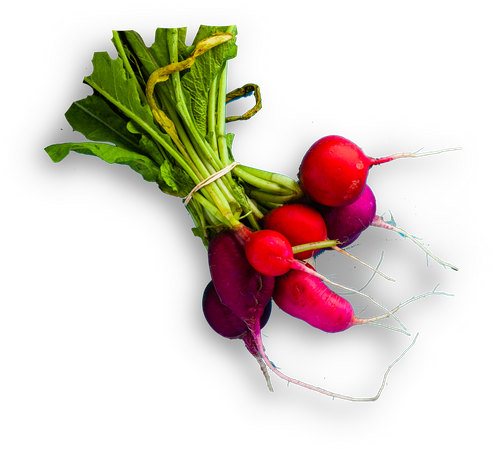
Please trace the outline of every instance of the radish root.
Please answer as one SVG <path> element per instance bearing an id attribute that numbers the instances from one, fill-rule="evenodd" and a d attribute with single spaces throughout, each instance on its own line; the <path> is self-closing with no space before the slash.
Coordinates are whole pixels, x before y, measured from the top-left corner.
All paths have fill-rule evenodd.
<path id="1" fill-rule="evenodd" d="M 402 158 L 415 158 L 432 155 L 439 154 L 445 152 L 455 151 L 463 149 L 460 147 L 453 148 L 449 148 L 428 152 L 424 153 L 420 153 L 423 148 L 418 150 L 414 153 L 400 153 L 380 158 L 372 158 L 372 165 L 377 165 L 397 159 Z"/>
<path id="2" fill-rule="evenodd" d="M 428 296 L 434 295 L 455 296 L 449 293 L 436 291 L 439 283 L 433 290 L 411 298 L 404 302 L 400 304 L 390 311 L 390 313 L 385 314 L 371 318 L 365 319 L 358 319 L 358 322 L 355 324 L 379 324 L 373 322 L 389 317 L 391 312 L 393 314 L 405 306 L 415 301 Z"/>
<path id="3" fill-rule="evenodd" d="M 253 332 L 260 355 L 268 367 L 278 376 L 289 383 L 292 383 L 301 387 L 335 398 L 356 402 L 369 402 L 376 401 L 380 396 L 385 387 L 388 374 L 396 363 L 400 361 L 416 342 L 419 333 L 417 333 L 412 342 L 402 353 L 400 356 L 391 363 L 385 373 L 380 387 L 376 395 L 372 397 L 362 398 L 357 398 L 332 392 L 298 380 L 288 376 L 279 371 L 269 359 L 265 353 L 260 334 Z"/>
<path id="4" fill-rule="evenodd" d="M 395 282 L 395 279 L 392 278 L 379 271 L 375 268 L 359 259 L 355 256 L 340 248 L 336 246 L 332 248 L 340 253 L 345 255 L 359 262 L 372 270 L 386 279 Z"/>
<path id="5" fill-rule="evenodd" d="M 437 257 L 422 244 L 418 240 L 403 229 L 395 226 L 394 222 L 388 222 L 384 221 L 382 217 L 376 215 L 371 224 L 372 226 L 379 227 L 391 230 L 396 232 L 402 236 L 409 239 L 423 250 L 427 255 L 431 257 L 444 267 L 448 267 L 456 271 L 460 270 L 457 267 L 442 260 Z"/>

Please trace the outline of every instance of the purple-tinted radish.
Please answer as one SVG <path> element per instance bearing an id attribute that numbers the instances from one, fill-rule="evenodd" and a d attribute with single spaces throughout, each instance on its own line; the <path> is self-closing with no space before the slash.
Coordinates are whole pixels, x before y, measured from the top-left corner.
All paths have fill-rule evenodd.
<path id="1" fill-rule="evenodd" d="M 376 200 L 371 188 L 367 185 L 362 194 L 357 200 L 348 205 L 339 207 L 317 206 L 316 207 L 325 222 L 329 238 L 338 240 L 341 244 L 337 245 L 341 248 L 348 246 L 356 240 L 364 230 L 370 226 L 376 214 Z"/>
<path id="2" fill-rule="evenodd" d="M 209 282 L 204 291 L 202 303 L 203 312 L 207 322 L 216 333 L 226 338 L 233 339 L 243 339 L 248 332 L 248 328 L 244 321 L 239 318 L 226 306 L 222 303 L 217 293 L 212 281 Z M 268 323 L 272 307 L 270 300 L 265 308 L 260 321 L 261 329 Z"/>
<path id="3" fill-rule="evenodd" d="M 226 306 L 221 301 L 217 293 L 212 280 L 206 287 L 204 291 L 202 303 L 203 312 L 207 322 L 214 331 L 225 338 L 234 339 L 242 339 L 247 349 L 255 358 L 259 364 L 264 375 L 269 389 L 273 391 L 269 376 L 264 363 L 258 352 L 254 339 L 245 322 L 239 318 Z M 272 301 L 269 301 L 265 308 L 260 320 L 260 327 L 263 328 L 269 319 L 272 307 Z"/>
<path id="4" fill-rule="evenodd" d="M 371 189 L 367 184 L 362 195 L 350 205 L 338 207 L 332 207 L 320 205 L 314 205 L 324 219 L 328 233 L 328 238 L 335 239 L 341 242 L 337 247 L 327 248 L 338 250 L 351 244 L 370 226 L 373 226 L 395 231 L 401 235 L 410 239 L 430 256 L 444 267 L 450 267 L 457 272 L 458 268 L 440 259 L 432 253 L 414 237 L 407 233 L 404 229 L 396 227 L 393 223 L 384 221 L 382 217 L 376 215 L 376 199 Z"/>
<path id="5" fill-rule="evenodd" d="M 271 299 L 275 280 L 273 276 L 262 274 L 253 267 L 246 258 L 243 239 L 235 232 L 228 230 L 218 234 L 211 240 L 208 250 L 208 258 L 211 277 L 215 288 L 222 302 L 238 317 L 245 322 L 250 330 L 255 324 L 260 328 L 260 320 L 266 306 Z"/>

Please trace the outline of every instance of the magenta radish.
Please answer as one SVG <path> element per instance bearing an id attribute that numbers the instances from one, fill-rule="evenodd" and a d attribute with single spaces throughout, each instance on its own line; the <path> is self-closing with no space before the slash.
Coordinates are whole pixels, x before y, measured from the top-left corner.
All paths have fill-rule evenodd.
<path id="1" fill-rule="evenodd" d="M 370 187 L 366 185 L 362 194 L 358 199 L 349 205 L 337 207 L 331 207 L 322 205 L 316 207 L 325 222 L 328 234 L 328 238 L 335 239 L 340 242 L 338 246 L 342 248 L 351 244 L 359 237 L 361 233 L 371 225 L 376 213 L 376 202 L 375 197 Z"/>
<path id="2" fill-rule="evenodd" d="M 299 204 L 291 204 L 281 206 L 272 210 L 264 217 L 263 221 L 264 229 L 274 230 L 286 237 L 292 247 L 305 244 L 327 240 L 327 234 L 326 225 L 322 216 L 313 208 L 307 205 Z M 307 259 L 313 256 L 322 250 L 312 250 L 294 254 L 295 259 Z"/>
<path id="3" fill-rule="evenodd" d="M 312 145 L 304 156 L 299 169 L 299 178 L 302 189 L 314 200 L 323 205 L 336 207 L 348 205 L 355 201 L 363 193 L 366 183 L 369 170 L 372 166 L 388 162 L 399 158 L 410 157 L 419 157 L 450 150 L 443 150 L 425 153 L 403 153 L 376 159 L 366 156 L 362 149 L 349 140 L 340 136 L 331 135 L 321 138 Z"/>
<path id="4" fill-rule="evenodd" d="M 432 253 L 414 237 L 407 233 L 404 229 L 396 227 L 393 223 L 384 221 L 382 217 L 376 215 L 376 199 L 370 187 L 366 185 L 363 194 L 355 201 L 350 205 L 338 207 L 332 207 L 320 205 L 314 206 L 322 216 L 325 222 L 328 232 L 328 237 L 337 240 L 341 243 L 334 247 L 329 247 L 326 249 L 333 249 L 338 251 L 354 242 L 361 234 L 365 230 L 370 226 L 378 227 L 394 231 L 411 240 L 432 258 L 445 267 L 450 267 L 457 272 L 458 268 L 440 259 Z"/>

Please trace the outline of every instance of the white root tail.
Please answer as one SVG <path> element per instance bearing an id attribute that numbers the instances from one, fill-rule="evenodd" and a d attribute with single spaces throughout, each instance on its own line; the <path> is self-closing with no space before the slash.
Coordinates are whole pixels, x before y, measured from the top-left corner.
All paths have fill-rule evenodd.
<path id="1" fill-rule="evenodd" d="M 391 370 L 405 355 L 415 344 L 419 336 L 418 331 L 413 338 L 412 342 L 408 345 L 398 358 L 393 361 L 384 374 L 380 387 L 376 394 L 370 398 L 349 396 L 327 390 L 291 377 L 287 376 L 277 369 L 274 366 L 268 358 L 264 350 L 260 335 L 256 337 L 256 345 L 262 358 L 271 371 L 284 380 L 300 387 L 334 398 L 352 402 L 374 402 L 378 400 L 382 393 L 386 384 L 386 380 Z"/>
<path id="2" fill-rule="evenodd" d="M 332 249 L 351 258 L 356 261 L 364 265 L 383 277 L 388 280 L 395 282 L 395 279 L 391 278 L 375 268 L 363 261 L 359 259 L 355 256 L 351 254 L 337 246 L 334 246 Z"/>
<path id="3" fill-rule="evenodd" d="M 267 369 L 263 359 L 258 355 L 253 356 L 255 357 L 259 364 L 262 372 L 265 378 L 267 385 L 268 388 L 270 392 L 274 392 L 268 370 Z"/>
<path id="4" fill-rule="evenodd" d="M 383 220 L 383 218 L 379 216 L 375 216 L 375 217 L 371 224 L 373 226 L 391 230 L 396 232 L 401 235 L 409 239 L 418 246 L 429 256 L 437 262 L 444 267 L 448 267 L 456 271 L 460 270 L 457 267 L 442 260 L 437 257 L 422 244 L 418 240 L 403 229 L 396 226 Z"/>
<path id="5" fill-rule="evenodd" d="M 411 298 L 397 306 L 388 313 L 378 316 L 372 318 L 364 319 L 359 319 L 358 324 L 373 324 L 382 325 L 374 322 L 389 317 L 390 313 L 394 313 L 396 312 L 405 306 L 413 302 L 425 297 L 435 295 L 453 296 L 452 294 L 444 292 L 440 292 L 436 291 L 439 283 L 433 290 Z"/>

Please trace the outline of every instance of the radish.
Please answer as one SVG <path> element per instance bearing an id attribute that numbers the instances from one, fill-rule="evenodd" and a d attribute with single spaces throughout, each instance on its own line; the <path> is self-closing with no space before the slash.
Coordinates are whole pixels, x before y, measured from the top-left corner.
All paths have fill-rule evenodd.
<path id="1" fill-rule="evenodd" d="M 332 333 L 341 332 L 357 324 L 369 323 L 390 315 L 390 312 L 377 318 L 363 320 L 356 317 L 350 303 L 329 289 L 322 280 L 307 273 L 299 270 L 291 270 L 276 279 L 275 289 L 273 293 L 273 299 L 280 308 L 287 313 L 306 322 L 312 326 L 325 332 Z M 315 271 L 311 264 L 305 263 L 310 270 Z"/>
<path id="2" fill-rule="evenodd" d="M 211 277 L 217 293 L 222 303 L 228 307 L 236 316 L 246 323 L 249 329 L 256 325 L 260 327 L 260 320 L 266 306 L 270 302 L 275 282 L 275 277 L 258 272 L 247 260 L 244 249 L 244 240 L 235 232 L 226 230 L 213 237 L 208 248 L 208 258 Z"/>
<path id="3" fill-rule="evenodd" d="M 295 259 L 291 244 L 284 235 L 277 231 L 269 229 L 264 229 L 259 231 L 253 232 L 244 227 L 239 233 L 245 241 L 245 254 L 250 264 L 258 271 L 267 275 L 278 276 L 286 273 L 291 269 L 295 269 L 307 271 L 307 268 L 300 261 Z M 317 273 L 313 275 L 321 277 L 327 282 L 331 282 Z M 334 241 L 332 242 L 325 242 L 326 247 L 330 244 L 338 244 Z"/>
<path id="4" fill-rule="evenodd" d="M 370 187 L 366 185 L 362 194 L 358 199 L 349 205 L 337 207 L 332 207 L 321 205 L 315 206 L 323 218 L 327 229 L 329 238 L 338 240 L 340 248 L 347 246 L 354 242 L 364 230 L 370 226 L 376 214 L 376 199 Z"/>
<path id="5" fill-rule="evenodd" d="M 239 318 L 226 306 L 221 301 L 215 289 L 212 280 L 206 287 L 204 291 L 202 303 L 203 312 L 207 322 L 216 333 L 226 338 L 233 339 L 242 339 L 248 351 L 252 354 L 259 364 L 267 383 L 269 390 L 273 390 L 267 369 L 262 359 L 259 355 L 253 337 L 244 321 Z M 272 301 L 269 301 L 265 308 L 260 320 L 260 327 L 263 328 L 269 319 L 272 307 Z"/>
<path id="6" fill-rule="evenodd" d="M 403 153 L 377 159 L 368 157 L 358 146 L 349 140 L 340 136 L 331 135 L 321 138 L 312 145 L 304 156 L 299 169 L 299 178 L 302 189 L 314 200 L 323 205 L 336 207 L 348 205 L 357 200 L 364 190 L 369 170 L 372 166 L 377 165 L 400 158 L 409 157 L 419 157 L 450 150 L 443 150 L 421 154 L 415 153 Z"/>
<path id="7" fill-rule="evenodd" d="M 355 201 L 350 205 L 338 207 L 332 207 L 320 205 L 314 206 L 322 216 L 325 222 L 328 232 L 328 236 L 341 242 L 338 246 L 329 247 L 328 249 L 333 249 L 341 252 L 341 248 L 349 245 L 355 241 L 361 234 L 365 230 L 370 226 L 378 227 L 394 231 L 411 240 L 431 257 L 443 266 L 458 271 L 458 268 L 440 259 L 432 253 L 414 237 L 401 228 L 396 227 L 393 219 L 389 222 L 384 221 L 381 216 L 376 215 L 376 199 L 370 187 L 366 185 L 363 194 Z"/>
<path id="8" fill-rule="evenodd" d="M 264 216 L 263 223 L 265 229 L 274 230 L 286 237 L 292 247 L 305 244 L 327 240 L 327 234 L 326 225 L 322 216 L 317 210 L 307 205 L 301 204 L 288 204 L 274 209 Z M 294 254 L 295 259 L 308 259 L 322 250 L 315 249 Z"/>
<path id="9" fill-rule="evenodd" d="M 287 239 L 279 232 L 268 229 L 252 232 L 245 227 L 238 227 L 237 232 L 238 237 L 245 240 L 245 255 L 247 260 L 254 269 L 266 275 L 275 276 L 283 275 L 292 269 L 301 271 L 311 276 L 366 297 L 380 307 L 389 312 L 389 310 L 368 295 L 350 288 L 334 282 L 328 279 L 314 270 L 309 268 L 302 262 L 294 259 L 293 255 L 293 251 Z M 404 327 L 397 317 L 391 312 L 394 319 L 403 327 Z M 388 277 L 376 270 L 375 271 L 383 276 Z M 327 244 L 329 241 L 317 243 Z"/>
<path id="10" fill-rule="evenodd" d="M 375 322 L 390 315 L 411 302 L 426 296 L 446 293 L 433 291 L 410 299 L 396 307 L 388 313 L 368 319 L 361 319 L 356 317 L 350 304 L 344 299 L 327 288 L 321 280 L 309 275 L 308 273 L 297 270 L 292 270 L 276 279 L 276 285 L 273 295 L 273 299 L 281 308 L 291 315 L 304 320 L 315 327 L 324 331 L 333 333 L 344 331 L 357 324 L 374 324 L 389 327 Z M 351 401 L 374 401 L 379 398 L 385 386 L 387 377 L 391 369 L 406 353 L 415 344 L 418 333 L 412 342 L 398 358 L 389 366 L 384 375 L 381 386 L 375 396 L 364 398 L 357 398 L 332 392 L 306 383 L 290 377 L 281 372 L 269 359 L 266 354 L 259 334 L 253 333 L 260 354 L 266 365 L 277 375 L 286 381 L 322 394 Z"/>

